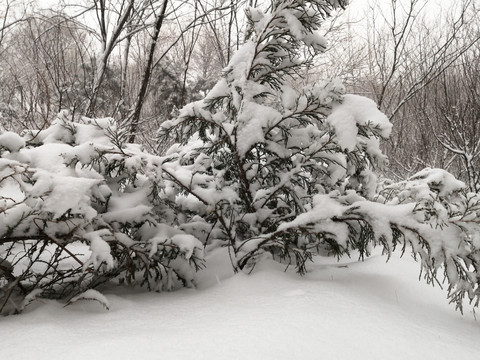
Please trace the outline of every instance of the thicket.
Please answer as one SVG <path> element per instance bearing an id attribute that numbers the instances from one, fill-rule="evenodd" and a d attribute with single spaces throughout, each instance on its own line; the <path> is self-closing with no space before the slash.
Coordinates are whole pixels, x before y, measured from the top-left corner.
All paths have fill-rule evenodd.
<path id="1" fill-rule="evenodd" d="M 64 111 L 51 126 L 43 131 L 26 132 L 23 136 L 10 132 L 0 133 L 0 313 L 7 314 L 19 312 L 37 297 L 64 299 L 81 298 L 84 293 L 110 281 L 145 287 L 153 291 L 171 290 L 179 286 L 194 286 L 194 273 L 203 266 L 203 243 L 175 226 L 175 215 L 168 203 L 175 201 L 175 193 L 165 183 L 162 177 L 162 158 L 144 152 L 138 144 L 127 144 L 127 134 L 116 126 L 112 119 L 86 119 L 73 123 Z M 89 298 L 98 293 L 89 291 Z M 102 296 L 95 297 L 102 302 Z"/>
<path id="2" fill-rule="evenodd" d="M 42 131 L 28 131 L 21 135 L 4 131 L 0 135 L 0 308 L 3 313 L 19 312 L 37 296 L 71 300 L 84 296 L 102 298 L 89 291 L 108 281 L 143 285 L 152 290 L 170 289 L 180 285 L 194 286 L 194 272 L 203 266 L 203 248 L 228 247 L 232 265 L 236 271 L 250 271 L 260 261 L 270 257 L 304 273 L 313 255 L 348 256 L 357 252 L 361 258 L 368 256 L 372 246 L 381 246 L 387 258 L 395 249 L 410 251 L 418 259 L 427 282 L 447 280 L 449 298 L 461 311 L 465 297 L 478 307 L 480 296 L 480 196 L 467 190 L 464 184 L 444 170 L 427 168 L 399 184 L 377 178 L 375 171 L 388 165 L 387 159 L 380 149 L 380 141 L 390 135 L 391 124 L 370 99 L 347 94 L 340 81 L 324 81 L 299 86 L 306 68 L 326 49 L 326 41 L 317 32 L 321 23 L 337 8 L 346 5 L 346 1 L 273 1 L 269 10 L 248 9 L 248 39 L 232 58 L 216 84 L 204 99 L 185 105 L 175 118 L 162 124 L 159 134 L 159 144 L 176 141 L 164 155 L 149 154 L 138 145 L 128 143 L 129 131 L 111 119 L 87 119 L 72 121 L 67 112 L 61 113 L 53 125 Z"/>

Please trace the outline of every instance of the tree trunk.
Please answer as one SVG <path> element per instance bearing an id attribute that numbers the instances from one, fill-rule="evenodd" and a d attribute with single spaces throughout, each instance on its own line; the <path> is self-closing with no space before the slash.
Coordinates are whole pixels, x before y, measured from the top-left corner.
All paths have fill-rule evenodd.
<path id="1" fill-rule="evenodd" d="M 155 27 L 154 32 L 152 36 L 148 58 L 144 73 L 142 77 L 141 87 L 136 101 L 135 108 L 130 120 L 130 133 L 129 142 L 132 143 L 135 141 L 136 133 L 137 132 L 141 113 L 144 102 L 150 79 L 152 71 L 153 60 L 157 42 L 159 35 L 163 22 L 165 15 L 168 0 L 164 0 L 162 6 L 160 13 L 156 16 Z"/>

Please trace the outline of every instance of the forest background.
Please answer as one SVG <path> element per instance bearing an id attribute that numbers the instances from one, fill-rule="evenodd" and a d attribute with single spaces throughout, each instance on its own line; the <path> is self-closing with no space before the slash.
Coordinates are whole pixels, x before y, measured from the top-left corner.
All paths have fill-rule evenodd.
<path id="1" fill-rule="evenodd" d="M 245 40 L 245 10 L 247 6 L 268 6 L 267 2 L 248 0 L 167 1 L 159 0 L 131 1 L 127 0 L 57 1 L 52 4 L 42 1 L 6 0 L 0 10 L 0 121 L 5 130 L 45 129 L 62 109 L 68 109 L 72 118 L 83 116 L 112 117 L 121 122 L 130 134 L 130 141 L 144 144 L 148 149 L 162 152 L 167 146 L 156 142 L 156 133 L 161 123 L 170 118 L 184 105 L 205 96 L 235 52 Z M 471 191 L 480 191 L 480 133 L 478 121 L 480 82 L 480 55 L 478 3 L 473 0 L 452 1 L 392 0 L 385 2 L 370 0 L 353 0 L 347 8 L 325 23 L 322 29 L 329 42 L 329 48 L 304 74 L 305 83 L 325 78 L 340 77 L 349 92 L 372 98 L 394 125 L 391 137 L 383 146 L 390 160 L 386 176 L 395 180 L 403 179 L 426 167 L 445 169 L 467 183 Z"/>

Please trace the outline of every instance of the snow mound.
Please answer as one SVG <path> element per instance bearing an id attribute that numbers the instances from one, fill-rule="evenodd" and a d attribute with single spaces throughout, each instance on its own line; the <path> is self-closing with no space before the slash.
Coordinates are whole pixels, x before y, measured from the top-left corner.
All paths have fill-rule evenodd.
<path id="1" fill-rule="evenodd" d="M 6 131 L 8 132 L 1 133 L 0 136 L 0 147 L 4 147 L 5 148 L 11 152 L 15 152 L 19 150 L 24 147 L 25 147 L 25 140 L 19 135 L 15 133 Z"/>

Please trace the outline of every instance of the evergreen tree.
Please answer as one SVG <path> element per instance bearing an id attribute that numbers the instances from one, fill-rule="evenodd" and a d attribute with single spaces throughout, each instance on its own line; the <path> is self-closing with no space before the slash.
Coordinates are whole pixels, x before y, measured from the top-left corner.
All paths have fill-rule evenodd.
<path id="1" fill-rule="evenodd" d="M 381 193 L 389 192 L 389 196 L 376 195 L 377 179 L 373 171 L 386 165 L 387 161 L 379 147 L 379 139 L 388 137 L 392 126 L 372 101 L 359 96 L 345 95 L 342 83 L 333 80 L 298 87 L 302 71 L 326 46 L 325 40 L 317 33 L 322 20 L 336 8 L 345 5 L 346 1 L 318 1 L 291 0 L 273 2 L 268 12 L 250 8 L 247 13 L 249 24 L 249 39 L 232 58 L 221 78 L 204 99 L 184 106 L 175 120 L 164 123 L 160 133 L 162 140 L 174 135 L 177 142 L 168 152 L 169 159 L 163 164 L 164 173 L 178 191 L 175 207 L 180 228 L 195 235 L 205 242 L 229 246 L 233 266 L 236 270 L 249 269 L 263 256 L 271 256 L 287 264 L 294 264 L 301 273 L 305 271 L 306 262 L 315 253 L 345 255 L 357 249 L 362 257 L 369 254 L 370 245 L 381 244 L 387 256 L 398 246 L 411 245 L 414 256 L 419 255 L 428 282 L 435 281 L 438 269 L 442 266 L 449 284 L 449 294 L 460 308 L 465 294 L 478 305 L 479 291 L 479 224 L 475 217 L 480 212 L 478 195 L 465 193 L 462 185 L 438 170 L 427 170 L 404 183 L 385 186 Z"/>
<path id="2" fill-rule="evenodd" d="M 105 283 L 112 282 L 143 286 L 154 291 L 169 290 L 179 286 L 193 286 L 195 271 L 202 266 L 203 246 L 197 239 L 173 226 L 173 213 L 166 204 L 169 200 L 168 191 L 163 182 L 161 168 L 162 158 L 144 152 L 139 145 L 126 143 L 127 131 L 118 128 L 112 119 L 84 119 L 73 123 L 67 113 L 62 112 L 50 127 L 42 131 L 27 131 L 23 136 L 0 130 L 0 314 L 17 313 L 37 297 L 64 299 L 73 302 L 81 298 L 93 298 L 105 304 L 105 298 L 93 289 Z"/>
<path id="3" fill-rule="evenodd" d="M 325 233 L 305 234 L 301 229 L 278 232 L 281 226 L 311 209 L 314 196 L 352 188 L 358 192 L 372 194 L 371 174 L 370 167 L 385 162 L 374 136 L 387 136 L 391 126 L 371 101 L 351 96 L 345 100 L 343 96 L 344 89 L 340 81 L 328 81 L 306 86 L 298 91 L 294 86 L 304 69 L 317 54 L 325 50 L 326 42 L 317 32 L 322 19 L 338 5 L 321 1 L 276 1 L 268 14 L 251 8 L 247 13 L 250 31 L 250 40 L 233 56 L 222 77 L 205 99 L 190 104 L 181 110 L 179 117 L 163 126 L 164 136 L 175 132 L 179 143 L 170 150 L 172 161 L 165 165 L 166 172 L 186 196 L 195 196 L 201 208 L 200 215 L 217 225 L 235 255 L 235 267 L 242 268 L 265 249 L 282 258 L 293 257 L 302 272 L 305 259 L 310 257 L 309 250 L 320 246 L 336 252 L 340 251 L 333 235 L 329 236 Z M 347 112 L 362 104 L 367 108 L 372 118 Z M 331 112 L 343 102 L 352 107 Z M 300 56 L 305 48 L 309 50 L 308 58 Z"/>

